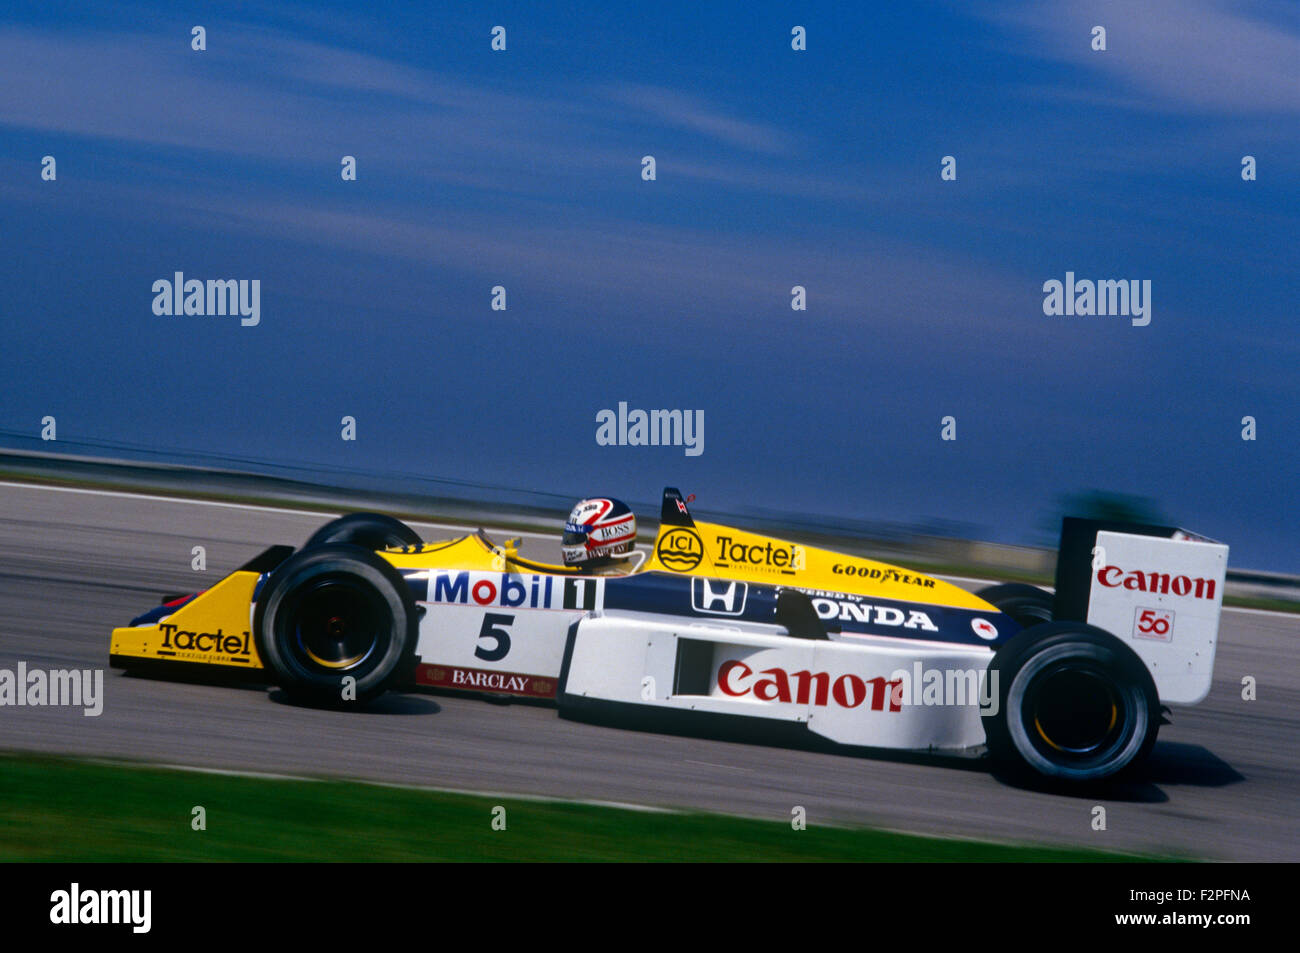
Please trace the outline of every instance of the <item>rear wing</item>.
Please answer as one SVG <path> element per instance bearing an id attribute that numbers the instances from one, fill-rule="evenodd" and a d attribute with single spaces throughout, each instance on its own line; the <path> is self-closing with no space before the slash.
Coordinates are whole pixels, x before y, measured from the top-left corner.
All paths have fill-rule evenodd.
<path id="1" fill-rule="evenodd" d="M 1196 704 L 1208 694 L 1211 684 L 1229 547 L 1181 528 L 1069 518 L 1063 520 L 1058 557 L 1054 619 L 1085 622 L 1103 628 L 1131 647 L 1151 671 L 1162 703 Z"/>

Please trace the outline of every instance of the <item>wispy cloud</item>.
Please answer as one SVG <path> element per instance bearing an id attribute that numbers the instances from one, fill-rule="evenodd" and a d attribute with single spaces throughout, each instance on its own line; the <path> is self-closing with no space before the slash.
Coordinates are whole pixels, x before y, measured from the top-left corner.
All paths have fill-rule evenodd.
<path id="1" fill-rule="evenodd" d="M 1005 6 L 975 6 L 973 10 L 1029 40 L 1017 43 L 1016 52 L 1084 68 L 1095 77 L 1113 77 L 1112 92 L 1079 93 L 1068 74 L 1060 77 L 1060 95 L 1074 99 L 1099 97 L 1115 105 L 1196 113 L 1300 113 L 1300 31 L 1296 5 L 1292 1 L 1253 3 L 1249 9 L 1233 8 L 1215 0 L 1096 0 L 1085 5 L 1063 0 L 1018 0 Z M 1095 24 L 1106 27 L 1108 50 L 1095 53 L 1090 47 L 1090 31 Z"/>
<path id="2" fill-rule="evenodd" d="M 603 94 L 606 99 L 636 113 L 645 114 L 668 126 L 690 131 L 740 149 L 771 154 L 786 154 L 791 150 L 788 136 L 778 128 L 769 124 L 744 120 L 727 114 L 703 102 L 699 97 L 664 88 L 646 85 L 625 84 L 605 87 Z"/>
<path id="3" fill-rule="evenodd" d="M 645 150 L 672 157 L 678 181 L 782 195 L 853 197 L 822 177 L 813 182 L 803 170 L 748 164 L 744 175 L 735 174 L 735 149 L 778 164 L 791 150 L 780 128 L 727 112 L 688 93 L 644 85 L 606 84 L 596 97 L 558 83 L 540 88 L 495 87 L 350 49 L 305 40 L 262 27 L 230 27 L 227 37 L 200 56 L 172 36 L 149 33 L 68 33 L 13 27 L 0 30 L 0 56 L 6 79 L 0 86 L 0 126 L 97 138 L 119 145 L 156 146 L 279 164 L 319 163 L 324 156 L 349 151 L 376 156 L 411 179 L 499 191 L 551 188 L 557 175 L 590 180 L 593 172 L 624 172 L 633 181 Z"/>

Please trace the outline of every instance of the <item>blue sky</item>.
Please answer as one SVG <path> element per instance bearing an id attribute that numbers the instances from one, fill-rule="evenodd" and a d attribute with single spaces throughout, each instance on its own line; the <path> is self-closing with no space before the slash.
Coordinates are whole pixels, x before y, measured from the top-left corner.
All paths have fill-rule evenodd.
<path id="1" fill-rule="evenodd" d="M 1234 565 L 1300 571 L 1297 441 L 1300 10 L 1294 3 L 1145 2 L 922 3 L 853 10 L 854 5 L 536 4 L 211 5 L 51 4 L 9 7 L 0 26 L 0 315 L 0 429 L 8 446 L 31 446 L 42 416 L 56 415 L 62 450 L 129 445 L 159 454 L 426 477 L 647 501 L 667 482 L 697 494 L 702 511 L 776 510 L 862 519 L 960 521 L 987 538 L 1039 543 L 1061 495 L 1091 488 L 1151 497 L 1174 521 L 1232 544 Z M 1151 279 L 1152 325 L 1137 329 L 1119 317 L 1045 317 L 1042 284 L 1071 270 L 1081 277 Z M 151 283 L 178 270 L 193 278 L 260 278 L 263 321 L 153 315 Z M 618 405 L 704 410 L 705 449 L 597 446 L 595 414 Z M 1107 26 L 1107 52 L 1088 48 L 1093 24 Z M 40 157 L 57 157 L 58 181 L 40 181 Z M 343 414 L 358 419 L 356 443 L 338 439 Z M 342 155 L 357 156 L 358 181 L 339 179 Z M 790 288 L 808 288 L 808 311 L 790 311 Z M 507 287 L 508 311 L 490 311 L 490 288 Z M 957 157 L 958 180 L 940 181 L 941 156 Z M 792 25 L 807 27 L 808 51 L 790 50 Z M 207 51 L 189 49 L 192 25 L 207 28 Z M 507 52 L 489 50 L 495 24 L 507 27 Z M 1255 155 L 1259 180 L 1242 182 L 1239 162 Z M 957 441 L 939 440 L 943 416 L 957 417 Z M 1258 419 L 1258 440 L 1240 440 L 1242 416 Z M 657 157 L 657 182 L 641 181 L 644 154 Z"/>

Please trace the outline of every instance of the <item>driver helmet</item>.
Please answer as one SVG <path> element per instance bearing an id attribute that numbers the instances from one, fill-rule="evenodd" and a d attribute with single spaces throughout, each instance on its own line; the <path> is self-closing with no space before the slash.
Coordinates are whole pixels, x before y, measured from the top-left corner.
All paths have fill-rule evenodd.
<path id="1" fill-rule="evenodd" d="M 562 538 L 562 555 L 565 566 L 580 566 L 597 564 L 631 552 L 636 538 L 636 523 L 634 514 L 627 504 L 611 498 L 587 498 L 577 503 L 566 521 Z"/>

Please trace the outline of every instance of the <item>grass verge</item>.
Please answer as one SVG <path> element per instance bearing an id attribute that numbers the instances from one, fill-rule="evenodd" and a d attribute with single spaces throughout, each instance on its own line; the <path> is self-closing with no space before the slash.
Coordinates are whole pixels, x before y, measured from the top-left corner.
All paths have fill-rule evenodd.
<path id="1" fill-rule="evenodd" d="M 1085 850 L 1014 846 L 908 835 L 867 829 L 822 827 L 813 820 L 805 831 L 794 831 L 789 822 L 753 820 L 713 814 L 654 812 L 572 803 L 444 793 L 353 782 L 274 779 L 25 755 L 0 755 L 0 860 L 80 862 L 313 861 L 770 861 L 1083 862 L 1151 859 Z M 505 830 L 493 830 L 494 808 L 505 808 Z M 206 830 L 193 830 L 196 806 L 205 809 Z"/>

